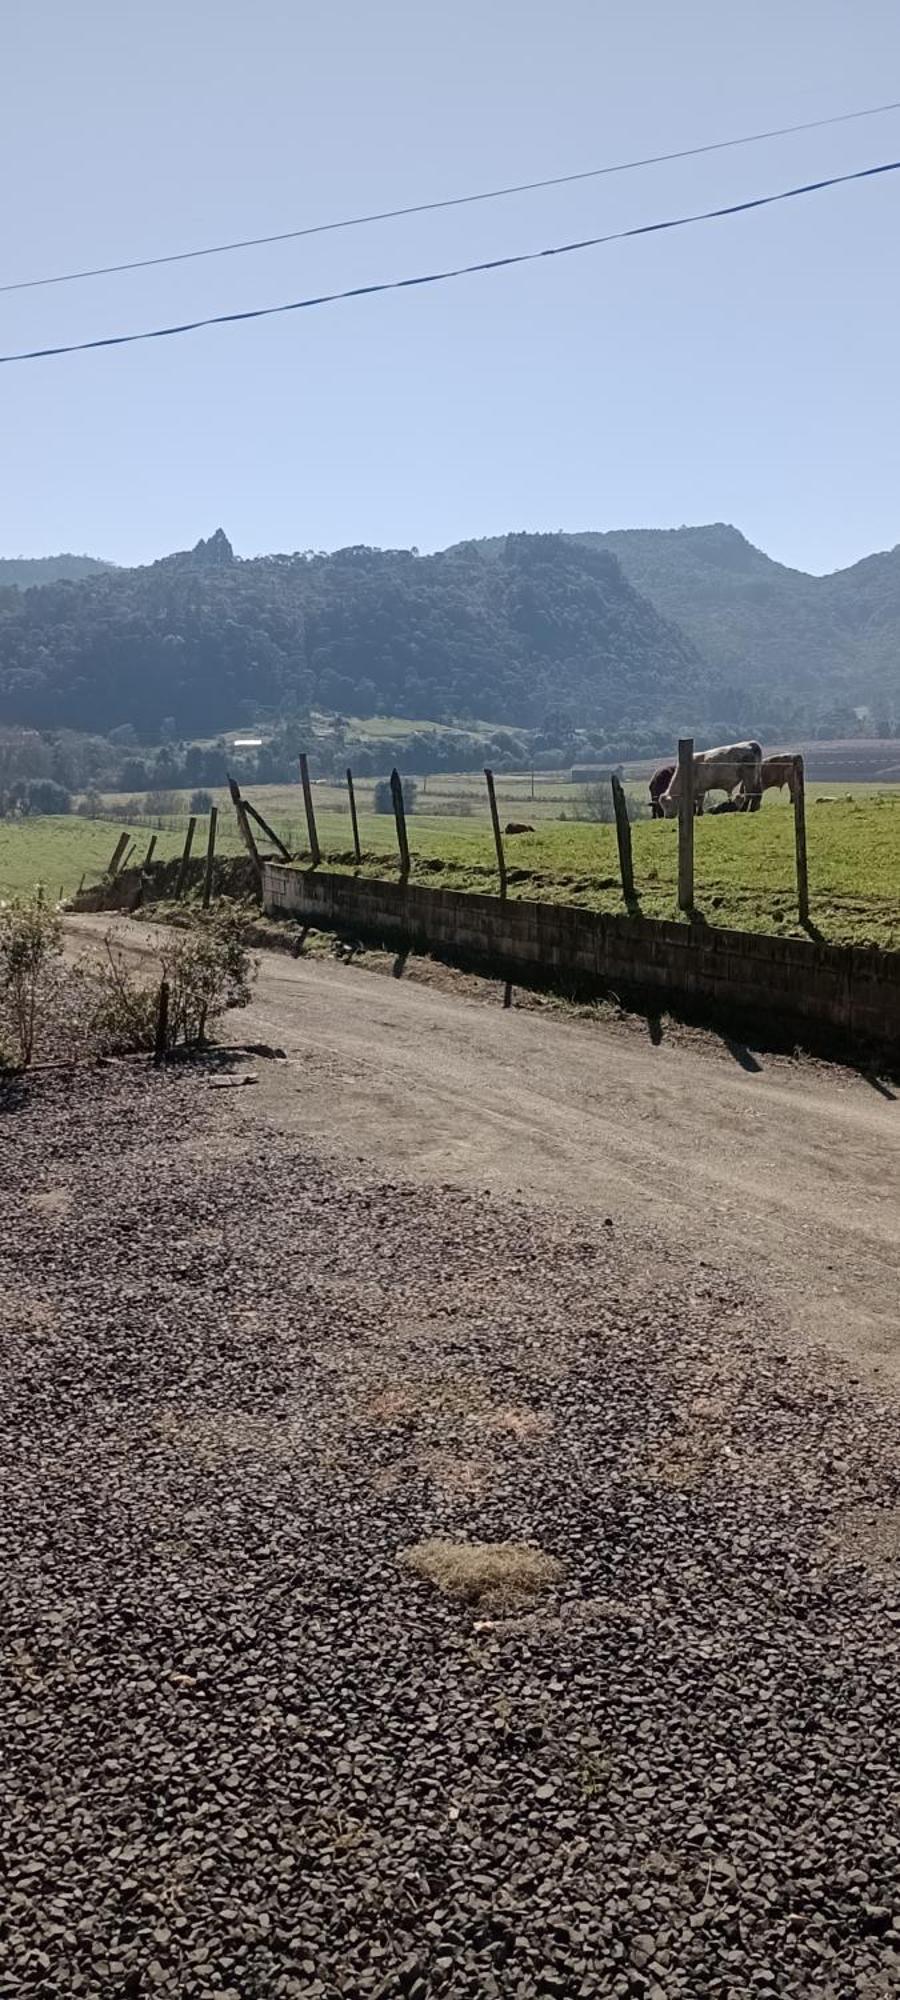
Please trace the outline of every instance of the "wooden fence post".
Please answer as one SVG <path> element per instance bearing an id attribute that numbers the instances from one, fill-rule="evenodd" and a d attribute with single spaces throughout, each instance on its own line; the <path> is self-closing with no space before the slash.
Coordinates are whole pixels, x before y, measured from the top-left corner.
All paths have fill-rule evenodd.
<path id="1" fill-rule="evenodd" d="M 281 838 L 252 803 L 245 797 L 243 801 L 244 810 L 256 823 L 262 831 L 278 850 L 285 861 L 291 861 L 292 856 L 290 851 Z"/>
<path id="2" fill-rule="evenodd" d="M 144 869 L 150 866 L 158 839 L 158 835 L 154 832 L 151 836 L 143 864 Z"/>
<path id="3" fill-rule="evenodd" d="M 130 834 L 126 831 L 118 839 L 106 871 L 107 878 L 112 879 L 118 871 L 122 858 L 131 838 Z"/>
<path id="4" fill-rule="evenodd" d="M 794 760 L 793 784 L 792 789 L 794 816 L 798 914 L 801 925 L 809 922 L 809 899 L 805 809 L 805 785 L 804 762 L 802 755 L 797 755 Z"/>
<path id="5" fill-rule="evenodd" d="M 210 810 L 203 896 L 203 908 L 208 909 L 211 903 L 218 814 L 217 808 L 214 804 Z"/>
<path id="6" fill-rule="evenodd" d="M 402 877 L 408 876 L 410 868 L 410 861 L 402 783 L 399 773 L 395 766 L 391 773 L 390 781 L 393 801 Z"/>
<path id="7" fill-rule="evenodd" d="M 306 753 L 300 753 L 299 758 L 300 773 L 306 816 L 309 847 L 313 866 L 318 865 L 321 860 L 321 852 L 318 839 L 308 767 L 308 757 Z"/>
<path id="8" fill-rule="evenodd" d="M 495 841 L 500 882 L 500 898 L 505 900 L 507 893 L 507 878 L 505 858 L 497 805 L 493 772 L 486 766 L 484 772 L 488 794 L 491 818 Z"/>
<path id="9" fill-rule="evenodd" d="M 348 767 L 346 772 L 352 833 L 356 862 L 360 865 L 362 858 L 354 787 L 352 769 Z"/>
<path id="10" fill-rule="evenodd" d="M 163 977 L 159 990 L 154 1048 L 154 1065 L 158 1066 L 164 1061 L 167 1049 L 169 1002 L 169 985 L 167 980 Z"/>
<path id="11" fill-rule="evenodd" d="M 196 816 L 192 815 L 189 818 L 176 888 L 176 900 L 180 901 L 185 889 L 188 868 L 196 825 Z"/>
<path id="12" fill-rule="evenodd" d="M 235 809 L 240 834 L 252 864 L 258 885 L 261 890 L 262 878 L 262 868 L 259 855 L 244 805 L 239 786 L 230 775 L 228 779 L 229 790 Z"/>
<path id="13" fill-rule="evenodd" d="M 678 904 L 681 911 L 691 912 L 694 902 L 694 739 L 678 739 L 679 800 L 678 805 Z"/>
<path id="14" fill-rule="evenodd" d="M 626 797 L 621 781 L 616 773 L 611 773 L 611 784 L 623 896 L 626 904 L 634 903 L 635 898 L 631 830 Z"/>

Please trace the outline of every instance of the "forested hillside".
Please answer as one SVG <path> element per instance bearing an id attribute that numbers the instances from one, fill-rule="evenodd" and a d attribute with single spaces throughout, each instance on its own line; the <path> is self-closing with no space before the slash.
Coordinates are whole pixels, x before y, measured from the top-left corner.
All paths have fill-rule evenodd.
<path id="1" fill-rule="evenodd" d="M 316 706 L 362 716 L 378 713 L 437 720 L 473 718 L 541 727 L 575 723 L 627 738 L 703 725 L 707 708 L 705 670 L 691 641 L 664 619 L 626 580 L 614 556 L 559 536 L 510 535 L 489 561 L 474 543 L 429 556 L 356 547 L 334 553 L 237 560 L 220 530 L 194 550 L 142 568 L 0 594 L 0 721 L 101 732 L 131 724 L 142 742 L 213 732 L 265 714 L 286 715 Z"/>
<path id="2" fill-rule="evenodd" d="M 61 554 L 56 556 L 36 558 L 0 558 L 0 590 L 10 586 L 21 590 L 58 581 L 79 581 L 89 576 L 106 571 L 112 566 L 93 557 L 68 554 Z"/>
<path id="3" fill-rule="evenodd" d="M 781 702 L 785 724 L 815 725 L 825 733 L 843 734 L 860 704 L 869 708 L 874 734 L 891 735 L 900 725 L 900 547 L 822 578 L 791 569 L 771 560 L 731 526 L 717 524 L 673 530 L 624 530 L 578 537 L 585 545 L 615 554 L 632 584 L 691 637 L 712 668 L 727 704 L 732 690 L 747 689 L 768 713 Z"/>
<path id="4" fill-rule="evenodd" d="M 517 534 L 428 554 L 367 548 L 238 560 L 222 530 L 190 551 L 132 571 L 95 566 L 81 580 L 50 580 L 38 589 L 0 588 L 0 722 L 103 733 L 130 725 L 141 742 L 209 735 L 240 724 L 320 710 L 357 716 L 389 715 L 433 722 L 480 720 L 544 732 L 549 744 L 568 740 L 577 727 L 621 753 L 667 745 L 680 732 L 720 739 L 753 732 L 775 739 L 900 734 L 900 548 L 824 578 L 806 575 L 773 562 L 730 526 L 632 531 L 577 536 Z M 47 572 L 90 558 L 48 558 Z M 13 563 L 6 572 L 42 567 Z"/>

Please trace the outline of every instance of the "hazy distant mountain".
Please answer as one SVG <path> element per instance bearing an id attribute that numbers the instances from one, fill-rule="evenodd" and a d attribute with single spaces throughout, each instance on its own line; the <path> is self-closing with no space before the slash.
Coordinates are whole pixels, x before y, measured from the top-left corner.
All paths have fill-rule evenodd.
<path id="1" fill-rule="evenodd" d="M 34 586 L 63 581 L 80 581 L 87 577 L 110 569 L 115 566 L 93 557 L 68 554 L 61 554 L 56 556 L 33 558 L 0 558 L 0 588 L 11 587 L 23 590 Z"/>
<path id="2" fill-rule="evenodd" d="M 900 548 L 867 558 L 853 566 L 821 578 L 775 563 L 730 525 L 716 524 L 670 530 L 620 530 L 577 537 L 584 545 L 615 553 L 632 585 L 688 633 L 722 682 L 789 691 L 805 708 L 826 703 L 869 706 L 873 712 L 900 716 Z"/>
<path id="3" fill-rule="evenodd" d="M 472 543 L 433 555 L 355 547 L 329 554 L 237 560 L 222 530 L 192 550 L 141 569 L 102 572 L 74 585 L 58 583 L 0 601 L 0 720 L 100 732 L 130 722 L 144 741 L 166 734 L 208 733 L 265 710 L 285 714 L 315 703 L 329 710 L 365 716 L 377 712 L 432 720 L 473 718 L 551 728 L 554 741 L 576 724 L 638 738 L 704 722 L 707 676 L 694 644 L 631 586 L 612 554 L 554 535 L 510 535 L 487 562 L 483 548 Z"/>

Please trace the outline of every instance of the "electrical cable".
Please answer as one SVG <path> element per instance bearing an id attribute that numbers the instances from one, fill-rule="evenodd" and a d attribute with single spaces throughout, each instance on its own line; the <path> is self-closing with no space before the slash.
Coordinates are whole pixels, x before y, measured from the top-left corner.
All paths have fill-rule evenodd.
<path id="1" fill-rule="evenodd" d="M 218 314 L 164 327 L 0 355 L 0 365 L 42 359 L 169 338 L 211 327 L 269 318 L 341 302 L 437 284 L 571 254 L 617 242 L 692 226 L 701 223 L 743 214 L 840 186 L 865 181 L 900 170 L 900 160 L 894 160 L 744 201 L 529 252 L 518 253 L 403 279 L 383 281 L 281 304 Z"/>
<path id="2" fill-rule="evenodd" d="M 204 246 L 178 252 L 0 284 L 0 293 L 10 293 L 137 271 L 271 245 L 417 215 L 507 198 L 512 196 L 569 185 L 706 155 L 900 111 L 899 100 L 848 112 L 604 166 L 448 198 L 359 215 L 260 236 Z"/>

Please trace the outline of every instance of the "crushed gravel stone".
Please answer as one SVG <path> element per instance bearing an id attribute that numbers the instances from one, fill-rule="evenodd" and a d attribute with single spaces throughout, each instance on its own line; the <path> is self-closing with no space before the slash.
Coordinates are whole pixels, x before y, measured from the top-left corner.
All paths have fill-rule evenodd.
<path id="1" fill-rule="evenodd" d="M 665 1284 L 602 1223 L 442 1187 L 412 1187 L 325 1159 L 240 1114 L 245 1098 L 189 1070 L 49 1077 L 4 1088 L 0 1111 L 0 1656 L 0 1997 L 195 2000 L 357 2000 L 622 1995 L 624 2000 L 871 2000 L 900 1991 L 900 1461 L 895 1410 L 821 1358 L 789 1352 L 741 1274 L 684 1264 Z M 431 1588 L 400 1558 L 419 1544 L 516 1544 L 553 1558 L 542 1595 L 496 1604 Z"/>

